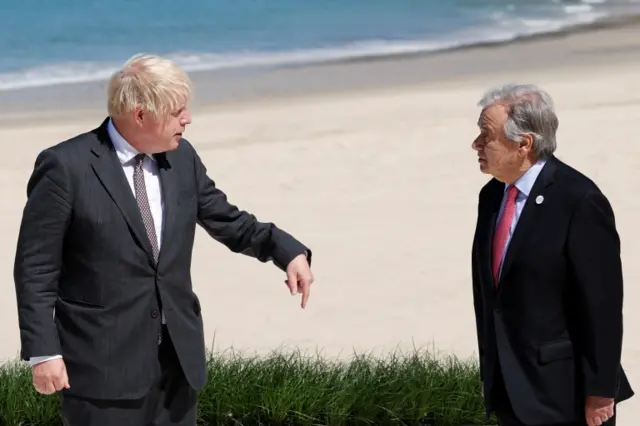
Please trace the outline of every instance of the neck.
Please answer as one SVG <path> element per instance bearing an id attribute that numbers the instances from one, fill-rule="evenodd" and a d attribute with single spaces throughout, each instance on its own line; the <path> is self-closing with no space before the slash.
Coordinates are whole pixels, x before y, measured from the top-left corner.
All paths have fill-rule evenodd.
<path id="1" fill-rule="evenodd" d="M 140 152 L 144 152 L 140 143 L 135 136 L 135 132 L 136 133 L 132 127 L 132 125 L 125 120 L 121 119 L 112 118 L 112 123 L 115 128 L 118 132 L 127 142 L 127 143 Z"/>
<path id="2" fill-rule="evenodd" d="M 509 175 L 502 179 L 504 183 L 511 184 L 515 183 L 519 179 L 536 163 L 537 159 L 527 157 L 522 162 L 519 167 L 515 170 Z"/>

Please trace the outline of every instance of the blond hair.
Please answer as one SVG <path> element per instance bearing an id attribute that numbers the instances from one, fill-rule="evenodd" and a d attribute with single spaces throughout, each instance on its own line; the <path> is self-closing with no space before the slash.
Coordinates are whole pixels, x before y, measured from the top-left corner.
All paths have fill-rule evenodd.
<path id="1" fill-rule="evenodd" d="M 111 117 L 118 117 L 133 112 L 138 106 L 156 118 L 162 118 L 175 111 L 190 99 L 192 92 L 192 83 L 185 71 L 172 61 L 161 57 L 149 54 L 137 54 L 126 61 L 122 68 L 114 73 L 109 80 L 107 91 L 108 97 L 108 112 Z"/>

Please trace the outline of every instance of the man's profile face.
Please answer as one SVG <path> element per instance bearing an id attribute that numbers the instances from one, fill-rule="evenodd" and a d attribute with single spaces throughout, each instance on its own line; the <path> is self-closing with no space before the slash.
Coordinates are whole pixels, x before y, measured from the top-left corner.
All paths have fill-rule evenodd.
<path id="1" fill-rule="evenodd" d="M 177 148 L 187 125 L 191 123 L 191 113 L 185 103 L 170 113 L 163 117 L 155 118 L 148 114 L 142 112 L 142 116 L 139 121 L 140 125 L 141 138 L 144 139 L 145 151 L 151 153 L 158 153 L 173 150 Z"/>
<path id="2" fill-rule="evenodd" d="M 508 140 L 505 135 L 504 130 L 505 123 L 508 118 L 507 110 L 507 106 L 498 104 L 487 107 L 481 113 L 478 122 L 479 134 L 472 144 L 472 148 L 477 152 L 481 172 L 492 175 L 499 180 L 504 181 L 518 170 L 518 152 L 519 144 Z"/>

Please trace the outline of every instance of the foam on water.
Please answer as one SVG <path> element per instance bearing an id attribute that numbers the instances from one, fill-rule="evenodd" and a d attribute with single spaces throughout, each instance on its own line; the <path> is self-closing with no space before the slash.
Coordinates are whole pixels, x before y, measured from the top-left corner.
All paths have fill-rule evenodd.
<path id="1" fill-rule="evenodd" d="M 616 10 L 612 6 L 628 5 L 630 0 L 583 0 L 579 2 L 568 2 L 560 0 L 553 0 L 540 6 L 529 5 L 525 12 L 510 2 L 502 3 L 499 7 L 494 4 L 465 15 L 480 17 L 466 21 L 450 31 L 442 29 L 421 37 L 402 38 L 393 33 L 393 29 L 380 30 L 381 37 L 329 42 L 325 40 L 314 45 L 297 48 L 286 47 L 261 50 L 249 47 L 236 46 L 232 49 L 220 49 L 208 52 L 202 49 L 194 51 L 178 50 L 164 54 L 173 58 L 189 71 L 223 69 L 256 66 L 271 66 L 313 63 L 356 58 L 436 51 L 481 43 L 508 41 L 518 37 L 565 30 L 577 24 L 587 24 L 608 16 Z M 37 65 L 20 67 L 14 65 L 11 70 L 0 72 L 0 90 L 104 80 L 129 56 L 140 49 L 132 48 L 122 48 L 117 61 L 73 60 L 58 60 L 36 61 Z M 367 33 L 376 32 L 367 27 Z M 494 3 L 500 0 L 485 0 Z M 99 43 L 109 43 L 108 39 Z M 3 61 L 0 57 L 0 70 Z M 78 39 L 77 43 L 86 42 Z"/>

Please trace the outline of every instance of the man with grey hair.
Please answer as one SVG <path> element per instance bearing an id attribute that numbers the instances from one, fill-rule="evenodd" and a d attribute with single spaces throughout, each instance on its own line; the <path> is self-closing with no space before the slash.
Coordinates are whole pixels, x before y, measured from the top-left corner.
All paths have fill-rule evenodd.
<path id="1" fill-rule="evenodd" d="M 192 93 L 189 76 L 172 61 L 152 55 L 136 55 L 111 77 L 108 86 L 108 117 L 96 128 L 45 149 L 38 156 L 27 186 L 27 198 L 18 239 L 14 271 L 21 341 L 21 358 L 32 365 L 33 385 L 42 394 L 59 393 L 64 426 L 196 426 L 197 390 L 204 386 L 207 375 L 201 304 L 193 290 L 190 271 L 196 224 L 229 249 L 265 262 L 271 261 L 284 272 L 291 295 L 301 293 L 304 309 L 314 277 L 310 270 L 311 250 L 272 223 L 258 221 L 253 215 L 231 204 L 209 175 L 194 147 L 182 135 L 192 118 L 188 105 Z"/>
<path id="2" fill-rule="evenodd" d="M 479 134 L 471 146 L 477 152 L 480 171 L 493 177 L 480 191 L 477 221 L 472 250 L 472 281 L 483 392 L 488 415 L 495 411 L 502 426 L 529 425 L 614 425 L 616 404 L 634 395 L 621 366 L 623 290 L 620 244 L 612 209 L 606 197 L 590 179 L 561 161 L 555 156 L 558 121 L 551 96 L 534 85 L 506 85 L 486 93 L 479 104 L 482 108 L 478 122 Z"/>

